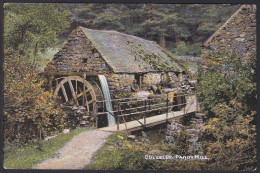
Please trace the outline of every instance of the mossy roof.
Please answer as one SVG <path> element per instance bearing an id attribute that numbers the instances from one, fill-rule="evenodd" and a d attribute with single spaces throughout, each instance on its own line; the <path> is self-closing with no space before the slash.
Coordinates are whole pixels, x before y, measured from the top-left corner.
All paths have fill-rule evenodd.
<path id="1" fill-rule="evenodd" d="M 94 30 L 80 27 L 88 38 L 115 73 L 142 73 L 146 72 L 169 71 L 176 71 L 181 72 L 185 70 L 180 63 L 176 61 L 174 57 L 166 52 L 158 45 L 155 42 L 146 40 L 138 37 L 114 31 Z"/>
<path id="2" fill-rule="evenodd" d="M 255 11 L 256 6 L 254 5 L 241 5 L 239 9 L 234 13 L 231 16 L 228 20 L 213 33 L 204 43 L 204 46 L 208 46 L 212 41 L 215 38 L 222 34 L 226 32 L 225 29 L 230 23 L 234 22 L 235 19 L 236 21 L 238 17 L 243 9 L 249 9 L 253 8 Z"/>

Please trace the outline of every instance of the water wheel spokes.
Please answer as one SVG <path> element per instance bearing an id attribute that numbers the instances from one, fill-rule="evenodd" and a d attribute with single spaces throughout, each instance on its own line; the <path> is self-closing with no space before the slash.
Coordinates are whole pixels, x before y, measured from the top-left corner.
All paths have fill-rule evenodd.
<path id="1" fill-rule="evenodd" d="M 71 106 L 75 105 L 77 106 L 81 105 L 86 107 L 88 111 L 93 111 L 95 106 L 96 96 L 93 87 L 85 80 L 82 77 L 78 76 L 71 76 L 69 77 L 65 77 L 60 81 L 56 87 L 54 94 L 55 97 L 60 97 L 62 100 L 63 104 L 67 104 Z"/>

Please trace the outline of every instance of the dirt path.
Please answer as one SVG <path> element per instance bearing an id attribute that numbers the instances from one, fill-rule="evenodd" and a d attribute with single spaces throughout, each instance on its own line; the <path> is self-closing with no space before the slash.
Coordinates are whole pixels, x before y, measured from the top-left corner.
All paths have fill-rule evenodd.
<path id="1" fill-rule="evenodd" d="M 50 158 L 34 166 L 34 169 L 82 169 L 87 165 L 89 164 L 94 153 L 98 151 L 104 144 L 105 143 L 107 138 L 112 134 L 111 132 L 107 132 L 95 130 L 91 130 L 93 131 L 87 131 L 82 133 L 75 137 L 62 148 L 58 151 L 56 157 L 52 158 Z"/>

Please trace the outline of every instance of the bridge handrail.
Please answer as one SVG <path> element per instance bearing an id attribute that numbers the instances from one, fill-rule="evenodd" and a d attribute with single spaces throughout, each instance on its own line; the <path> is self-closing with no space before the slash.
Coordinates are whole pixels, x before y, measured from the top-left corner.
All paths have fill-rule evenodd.
<path id="1" fill-rule="evenodd" d="M 129 98 L 116 99 L 106 100 L 95 101 L 98 103 L 108 102 L 108 101 L 110 102 L 124 100 L 129 99 L 131 100 L 136 99 L 138 99 L 134 101 L 120 102 L 121 103 L 137 102 L 140 102 L 146 100 L 152 100 L 165 99 L 165 96 L 167 96 L 167 94 L 162 94 L 164 95 L 157 95 L 155 96 L 159 96 L 155 98 L 148 99 L 140 98 L 133 97 Z M 173 98 L 179 97 L 182 96 L 190 96 L 193 94 L 185 94 L 181 95 L 173 96 Z M 157 98 L 159 97 L 160 97 L 161 98 Z"/>
<path id="2" fill-rule="evenodd" d="M 147 112 L 152 112 L 158 110 L 166 109 L 169 107 L 166 106 L 164 107 L 154 109 L 150 109 L 150 110 L 143 111 L 132 113 L 117 115 L 120 117 L 122 117 L 125 116 L 123 117 L 131 115 L 140 114 Z M 182 104 L 174 105 L 170 106 L 173 108 L 174 107 L 185 105 L 186 103 Z M 171 103 L 173 103 L 172 101 Z"/>
<path id="3" fill-rule="evenodd" d="M 121 112 L 122 111 L 126 111 L 138 109 L 145 108 L 145 106 L 138 106 L 140 107 L 136 107 L 125 109 L 118 110 Z M 148 106 L 156 106 L 165 104 L 167 103 L 160 103 L 158 104 L 152 104 Z M 107 112 L 99 112 L 98 115 L 109 113 Z M 112 112 L 119 112 L 117 111 L 109 111 Z M 170 103 L 176 103 L 174 101 Z M 120 104 L 122 103 L 121 101 Z"/>
<path id="4" fill-rule="evenodd" d="M 131 101 L 120 102 L 120 100 L 127 100 L 125 99 L 115 99 L 99 101 L 99 102 L 112 101 L 118 101 L 116 102 L 117 106 L 117 110 L 113 111 L 105 111 L 97 113 L 97 117 L 100 115 L 110 113 L 110 114 L 115 113 L 117 114 L 113 115 L 113 116 L 117 118 L 117 129 L 119 129 L 119 117 L 134 116 L 132 115 L 145 114 L 143 115 L 144 121 L 144 127 L 146 123 L 146 113 L 161 110 L 167 110 L 166 117 L 166 122 L 168 118 L 169 108 L 171 108 L 171 109 L 175 107 L 183 106 L 185 105 L 184 109 L 184 113 L 185 113 L 185 109 L 187 109 L 186 112 L 187 114 L 192 104 L 194 104 L 195 101 L 194 100 L 190 102 L 189 103 L 188 108 L 186 108 L 187 103 L 185 100 L 185 102 L 181 104 L 174 105 L 172 104 L 177 102 L 173 100 L 175 99 L 173 98 L 191 96 L 195 96 L 196 98 L 196 94 L 192 93 L 187 94 L 175 95 L 171 96 L 171 99 L 172 101 L 169 100 L 169 93 L 161 95 L 160 95 L 159 96 L 155 98 L 144 99 L 136 98 L 129 98 L 127 99 Z M 121 105 L 125 103 L 131 103 L 134 102 L 144 102 L 144 105 L 142 106 L 124 109 L 121 108 Z M 152 101 L 159 100 L 161 99 L 166 100 L 166 101 L 162 103 L 148 104 L 147 106 L 147 101 Z M 130 113 L 125 113 L 125 111 L 137 110 L 139 109 L 144 109 L 144 110 L 136 112 Z M 160 105 L 165 105 L 165 106 L 153 109 L 150 108 L 158 106 Z M 196 105 L 196 109 L 198 109 L 198 105 Z M 133 99 L 137 99 L 138 100 L 133 100 Z M 167 98 L 165 97 L 166 95 L 167 97 Z"/>

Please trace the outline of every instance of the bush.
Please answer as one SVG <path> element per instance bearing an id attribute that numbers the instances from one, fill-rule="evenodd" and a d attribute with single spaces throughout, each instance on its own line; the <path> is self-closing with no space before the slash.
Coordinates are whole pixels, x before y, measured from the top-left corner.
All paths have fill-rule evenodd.
<path id="1" fill-rule="evenodd" d="M 61 130 L 66 123 L 63 114 L 62 110 L 56 105 L 52 98 L 52 94 L 44 89 L 44 80 L 39 77 L 36 72 L 28 63 L 27 65 L 27 60 L 13 52 L 6 52 L 5 57 L 4 69 L 5 69 L 4 101 L 4 141 L 14 141 L 23 143 L 27 143 L 32 141 L 36 139 L 40 139 L 49 134 L 54 133 Z"/>
<path id="2" fill-rule="evenodd" d="M 201 108 L 208 114 L 207 125 L 203 128 L 202 145 L 207 156 L 212 159 L 208 162 L 208 169 L 215 170 L 252 170 L 256 168 L 256 86 L 256 57 L 251 57 L 251 59 L 246 62 L 242 63 L 236 55 L 227 56 L 219 55 L 222 57 L 229 57 L 220 63 L 208 67 L 207 72 L 201 73 L 198 79 L 197 93 L 199 97 Z"/>
<path id="3" fill-rule="evenodd" d="M 201 45 L 197 43 L 193 44 L 186 43 L 182 41 L 177 43 L 176 42 L 175 54 L 181 56 L 188 56 L 186 55 L 193 56 L 200 56 L 201 54 Z"/>

